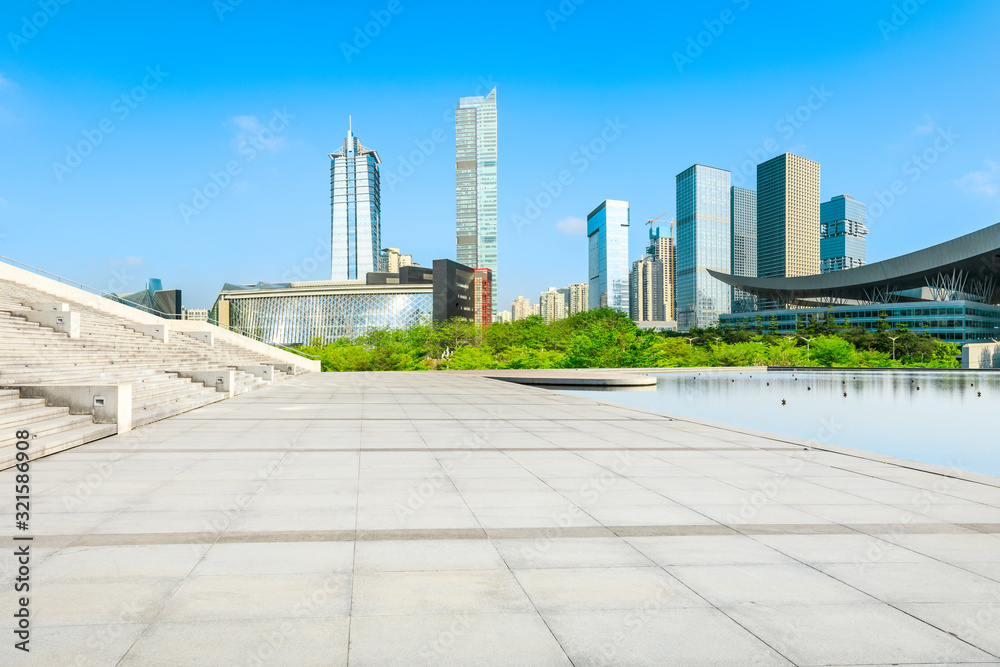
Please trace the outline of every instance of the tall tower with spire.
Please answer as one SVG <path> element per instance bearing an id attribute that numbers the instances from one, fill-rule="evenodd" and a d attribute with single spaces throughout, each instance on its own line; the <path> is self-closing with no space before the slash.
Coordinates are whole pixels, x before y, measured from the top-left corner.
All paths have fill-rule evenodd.
<path id="1" fill-rule="evenodd" d="M 378 271 L 381 241 L 380 188 L 379 165 L 381 161 L 376 151 L 364 147 L 353 134 L 352 120 L 349 116 L 349 132 L 340 151 L 328 154 L 331 160 L 331 225 L 332 233 L 331 262 L 332 266 L 331 275 L 332 280 L 363 280 L 368 272 Z"/>

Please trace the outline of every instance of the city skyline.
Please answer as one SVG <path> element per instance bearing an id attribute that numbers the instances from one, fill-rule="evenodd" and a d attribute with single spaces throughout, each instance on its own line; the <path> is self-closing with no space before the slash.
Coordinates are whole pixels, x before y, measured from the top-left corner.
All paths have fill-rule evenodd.
<path id="1" fill-rule="evenodd" d="M 997 107 L 994 87 L 969 85 L 967 63 L 997 52 L 987 30 L 1000 16 L 1000 8 L 982 1 L 957 10 L 928 3 L 891 31 L 879 27 L 892 16 L 892 3 L 843 2 L 834 15 L 809 7 L 794 15 L 754 3 L 688 63 L 676 59 L 715 16 L 703 7 L 645 7 L 650 19 L 635 27 L 629 12 L 589 3 L 553 26 L 546 17 L 547 2 L 496 11 L 447 3 L 428 9 L 409 4 L 360 54 L 323 58 L 321 24 L 336 15 L 333 42 L 351 44 L 378 5 L 321 10 L 293 43 L 281 31 L 294 19 L 244 3 L 222 18 L 205 3 L 178 3 L 169 9 L 110 2 L 102 13 L 65 9 L 26 43 L 0 51 L 0 119 L 5 160 L 0 167 L 0 253 L 107 291 L 136 292 L 151 275 L 183 290 L 191 307 L 210 306 L 222 283 L 326 279 L 330 265 L 328 151 L 343 140 L 343 119 L 353 113 L 357 135 L 380 152 L 382 164 L 382 244 L 403 249 L 422 264 L 455 253 L 454 101 L 464 95 L 485 96 L 496 86 L 503 99 L 499 138 L 499 302 L 586 279 L 586 239 L 579 221 L 602 198 L 629 200 L 639 221 L 675 208 L 672 176 L 696 161 L 730 170 L 734 185 L 753 188 L 755 164 L 792 151 L 824 165 L 821 201 L 846 192 L 869 205 L 869 261 L 895 256 L 983 227 L 1000 218 L 997 188 L 1000 137 L 987 110 Z M 459 61 L 442 49 L 425 47 L 428 26 L 450 31 L 471 21 L 482 27 L 484 44 Z M 596 29 L 636 29 L 636 38 L 615 53 L 562 57 Z M 20 35 L 21 17 L 37 12 L 37 2 L 10 2 L 7 30 Z M 258 31 L 275 39 L 250 51 L 244 38 Z M 192 44 L 184 48 L 163 36 L 183 27 Z M 628 259 L 640 257 L 645 239 L 633 232 Z M 73 219 L 53 243 L 47 224 Z M 748 67 L 736 72 L 730 64 L 751 51 Z M 776 38 L 809 34 L 807 42 Z M 740 98 L 738 113 L 726 101 Z"/>

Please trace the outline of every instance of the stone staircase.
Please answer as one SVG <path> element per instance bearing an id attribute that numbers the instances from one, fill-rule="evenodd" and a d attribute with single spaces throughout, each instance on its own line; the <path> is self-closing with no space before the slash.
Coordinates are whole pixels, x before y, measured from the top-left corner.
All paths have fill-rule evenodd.
<path id="1" fill-rule="evenodd" d="M 53 292 L 0 278 L 0 471 L 14 464 L 17 429 L 27 429 L 32 433 L 31 458 L 47 455 L 131 428 L 135 428 L 228 398 L 230 393 L 191 379 L 190 375 L 212 371 L 232 372 L 231 394 L 238 395 L 286 379 L 291 374 L 307 372 L 306 365 L 281 364 L 271 355 L 210 336 L 170 330 L 167 337 L 144 333 L 152 316 L 138 311 L 134 322 L 109 312 L 117 309 L 127 316 L 132 309 L 115 304 L 94 303 L 92 295 L 82 291 L 79 302 L 68 298 L 64 284 Z M 131 384 L 131 417 L 130 424 L 95 423 L 92 414 L 70 414 L 70 407 L 50 407 L 43 398 L 22 398 L 19 387 L 100 386 Z M 79 337 L 28 319 L 41 310 L 64 309 L 64 314 L 79 313 Z M 165 328 L 173 324 L 162 319 Z"/>
<path id="2" fill-rule="evenodd" d="M 115 434 L 117 430 L 116 424 L 95 424 L 89 415 L 70 415 L 68 408 L 46 407 L 44 399 L 19 399 L 19 390 L 0 390 L 0 454 L 3 468 L 9 467 L 14 456 L 17 430 L 27 429 L 31 432 L 30 447 L 30 460 Z"/>

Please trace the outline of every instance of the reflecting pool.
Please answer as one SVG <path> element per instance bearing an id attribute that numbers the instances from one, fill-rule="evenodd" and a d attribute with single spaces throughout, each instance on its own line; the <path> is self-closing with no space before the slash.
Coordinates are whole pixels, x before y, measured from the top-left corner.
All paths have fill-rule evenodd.
<path id="1" fill-rule="evenodd" d="M 1000 373 L 965 371 L 847 371 L 694 372 L 659 375 L 657 386 L 647 391 L 566 391 L 572 394 L 592 397 L 610 402 L 706 420 L 990 474 L 1000 475 Z"/>

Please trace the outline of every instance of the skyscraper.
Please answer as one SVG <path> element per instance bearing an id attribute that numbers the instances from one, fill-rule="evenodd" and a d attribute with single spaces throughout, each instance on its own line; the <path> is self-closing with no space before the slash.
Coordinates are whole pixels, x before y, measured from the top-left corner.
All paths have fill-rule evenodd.
<path id="1" fill-rule="evenodd" d="M 698 327 L 703 328 L 715 325 L 720 315 L 731 312 L 731 290 L 729 286 L 713 278 L 707 273 L 707 269 L 729 272 L 731 268 L 731 224 L 730 215 L 731 175 L 729 171 L 701 165 L 695 165 L 676 176 L 677 225 L 678 229 L 677 258 L 677 289 L 676 306 L 678 327 L 682 330 Z"/>
<path id="2" fill-rule="evenodd" d="M 567 310 L 567 315 L 573 315 L 578 313 L 587 311 L 589 308 L 589 286 L 587 283 L 569 284 L 569 304 Z"/>
<path id="3" fill-rule="evenodd" d="M 365 148 L 350 129 L 341 151 L 329 154 L 331 160 L 332 262 L 331 276 L 333 280 L 363 280 L 368 272 L 380 271 L 381 231 L 379 157 L 376 151 Z"/>
<path id="4" fill-rule="evenodd" d="M 587 227 L 589 248 L 589 309 L 594 310 L 603 307 L 610 307 L 629 314 L 629 282 L 628 237 L 630 216 L 628 201 L 606 200 L 588 215 Z"/>
<path id="5" fill-rule="evenodd" d="M 757 170 L 757 276 L 762 277 L 789 277 L 820 274 L 820 164 L 794 154 L 786 153 L 758 165 Z"/>
<path id="6" fill-rule="evenodd" d="M 650 228 L 649 237 L 649 244 L 646 252 L 656 260 L 662 263 L 662 305 L 661 310 L 656 316 L 655 321 L 671 321 L 676 320 L 675 304 L 676 292 L 676 251 L 672 228 L 670 236 L 665 235 L 662 227 Z"/>
<path id="7" fill-rule="evenodd" d="M 663 263 L 648 255 L 642 259 L 633 262 L 630 274 L 630 318 L 637 322 L 660 321 L 664 320 L 663 279 Z"/>
<path id="8" fill-rule="evenodd" d="M 821 257 L 821 271 L 825 273 L 858 267 L 866 264 L 867 206 L 846 195 L 839 195 L 821 205 L 820 223 L 821 235 L 820 243 Z"/>
<path id="9" fill-rule="evenodd" d="M 497 123 L 496 88 L 485 97 L 466 97 L 459 100 L 456 116 L 456 151 L 457 261 L 470 267 L 491 269 L 493 278 L 493 293 L 492 312 L 496 312 L 498 254 L 497 249 Z"/>
<path id="10" fill-rule="evenodd" d="M 732 260 L 731 275 L 755 277 L 757 273 L 757 195 L 756 191 L 733 185 L 731 194 Z M 732 312 L 753 312 L 756 308 L 756 298 L 739 288 L 733 288 Z"/>

